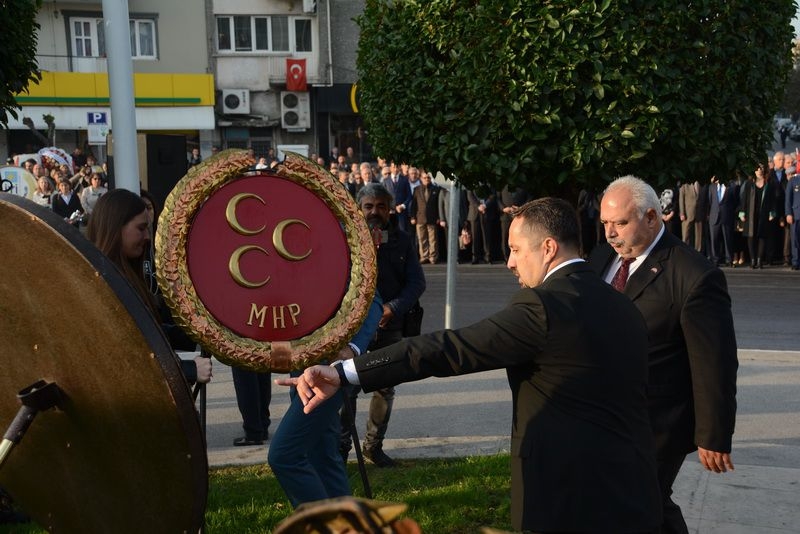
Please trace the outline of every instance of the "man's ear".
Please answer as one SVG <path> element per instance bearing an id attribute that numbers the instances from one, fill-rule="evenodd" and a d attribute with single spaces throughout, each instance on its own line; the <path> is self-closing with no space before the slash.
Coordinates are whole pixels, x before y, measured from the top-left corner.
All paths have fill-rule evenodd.
<path id="1" fill-rule="evenodd" d="M 557 254 L 559 247 L 558 243 L 554 238 L 550 237 L 546 237 L 541 245 L 544 247 L 544 260 L 548 261 L 552 260 Z"/>

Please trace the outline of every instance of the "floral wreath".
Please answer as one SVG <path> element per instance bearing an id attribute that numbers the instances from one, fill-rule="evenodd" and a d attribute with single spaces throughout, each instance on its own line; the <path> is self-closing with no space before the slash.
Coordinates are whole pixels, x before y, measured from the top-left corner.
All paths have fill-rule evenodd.
<path id="1" fill-rule="evenodd" d="M 224 363 L 256 371 L 285 372 L 302 369 L 324 360 L 330 360 L 357 332 L 372 303 L 377 276 L 376 251 L 364 218 L 354 200 L 329 172 L 299 155 L 288 154 L 284 162 L 272 169 L 275 174 L 299 184 L 314 193 L 328 206 L 343 226 L 350 252 L 350 281 L 340 307 L 328 321 L 312 333 L 291 341 L 260 341 L 238 335 L 223 325 L 208 311 L 198 295 L 189 275 L 187 259 L 187 240 L 193 218 L 206 199 L 226 184 L 249 171 L 255 160 L 243 150 L 226 150 L 191 168 L 170 193 L 160 216 L 156 238 L 156 271 L 158 283 L 165 301 L 173 312 L 177 324 L 206 349 Z"/>

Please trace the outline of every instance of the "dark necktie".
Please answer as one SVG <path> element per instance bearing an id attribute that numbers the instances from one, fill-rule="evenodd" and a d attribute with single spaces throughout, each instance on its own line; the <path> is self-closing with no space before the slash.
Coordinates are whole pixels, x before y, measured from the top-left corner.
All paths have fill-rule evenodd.
<path id="1" fill-rule="evenodd" d="M 611 286 L 619 292 L 623 292 L 627 282 L 629 274 L 629 269 L 630 265 L 636 258 L 628 258 L 622 260 L 621 264 L 618 270 L 614 276 L 611 281 Z"/>

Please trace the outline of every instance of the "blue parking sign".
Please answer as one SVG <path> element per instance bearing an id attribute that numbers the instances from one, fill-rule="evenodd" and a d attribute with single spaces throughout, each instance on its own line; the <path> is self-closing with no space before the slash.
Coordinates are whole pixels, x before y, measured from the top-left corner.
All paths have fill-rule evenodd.
<path id="1" fill-rule="evenodd" d="M 107 112 L 87 112 L 87 125 L 107 125 Z"/>

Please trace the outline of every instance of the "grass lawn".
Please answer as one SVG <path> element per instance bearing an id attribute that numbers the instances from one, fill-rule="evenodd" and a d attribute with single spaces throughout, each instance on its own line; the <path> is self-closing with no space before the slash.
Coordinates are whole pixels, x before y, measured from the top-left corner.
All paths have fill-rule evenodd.
<path id="1" fill-rule="evenodd" d="M 371 465 L 367 466 L 374 499 L 393 502 L 403 502 L 409 505 L 407 515 L 419 523 L 423 532 L 434 534 L 477 533 L 482 525 L 510 531 L 510 462 L 508 454 L 450 459 L 398 460 L 399 467 L 392 469 L 378 469 Z M 267 465 L 215 468 L 209 472 L 209 495 L 206 516 L 206 533 L 211 534 L 250 534 L 270 532 L 279 522 L 292 513 L 292 509 Z M 45 532 L 34 525 L 0 526 L 0 533 L 32 534 Z M 350 461 L 348 468 L 354 495 L 364 496 L 356 463 Z"/>

